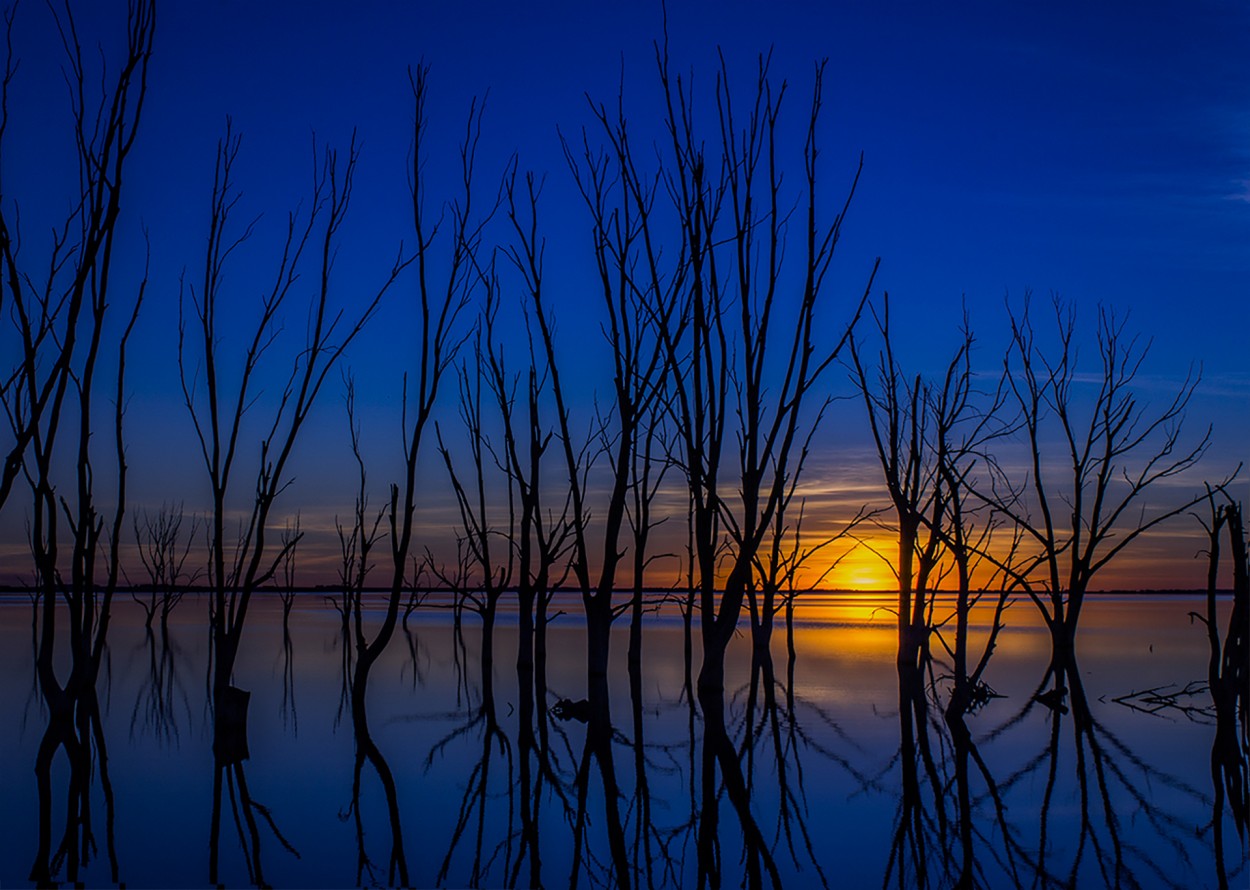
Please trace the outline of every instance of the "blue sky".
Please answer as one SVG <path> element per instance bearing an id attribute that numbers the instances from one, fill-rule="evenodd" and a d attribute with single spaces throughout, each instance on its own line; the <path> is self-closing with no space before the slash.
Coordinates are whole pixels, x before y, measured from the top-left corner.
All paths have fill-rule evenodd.
<path id="1" fill-rule="evenodd" d="M 1140 3 L 670 3 L 667 12 L 673 64 L 710 88 L 721 47 L 737 84 L 746 89 L 759 52 L 772 51 L 774 77 L 788 80 L 791 121 L 802 121 L 815 61 L 828 57 L 822 163 L 830 206 L 840 202 L 861 151 L 866 165 L 835 268 L 829 327 L 879 255 L 878 289 L 890 290 L 899 338 L 915 370 L 937 372 L 955 337 L 957 308 L 966 300 L 980 341 L 979 366 L 993 373 L 1005 344 L 1005 302 L 1057 293 L 1092 312 L 1100 301 L 1131 313 L 1131 327 L 1155 341 L 1143 383 L 1160 397 L 1198 361 L 1206 379 L 1191 411 L 1194 428 L 1214 422 L 1216 439 L 1207 465 L 1213 478 L 1245 458 L 1250 437 L 1250 9 L 1238 2 Z M 422 60 L 431 65 L 432 181 L 449 176 L 469 100 L 486 95 L 479 184 L 488 199 L 509 156 L 548 176 L 544 207 L 562 335 L 581 346 L 597 338 L 585 220 L 560 153 L 558 132 L 574 137 L 593 123 L 584 96 L 612 103 L 622 75 L 636 144 L 661 134 L 652 42 L 662 35 L 659 4 L 248 2 L 167 3 L 160 10 L 150 92 L 125 209 L 130 270 L 140 252 L 139 226 L 151 230 L 154 271 L 134 366 L 130 445 L 136 504 L 184 497 L 190 510 L 204 499 L 187 421 L 172 369 L 179 273 L 199 263 L 214 148 L 228 114 L 243 137 L 240 219 L 262 213 L 257 233 L 231 273 L 243 319 L 287 210 L 297 205 L 311 181 L 311 140 L 344 147 L 354 130 L 363 145 L 357 187 L 336 270 L 340 303 L 358 301 L 384 273 L 407 229 L 404 171 L 411 114 L 405 68 Z M 27 2 L 19 10 L 14 44 L 21 58 L 3 159 L 4 200 L 20 200 L 28 251 L 46 250 L 44 232 L 69 199 L 74 184 L 61 56 L 46 8 Z M 396 332 L 411 328 L 400 289 L 348 360 L 362 383 L 369 454 L 380 493 L 393 474 L 398 448 L 394 407 L 404 355 Z M 348 453 L 338 386 L 326 394 L 300 451 L 297 482 L 279 513 L 303 509 L 326 546 L 329 514 L 350 502 L 349 487 L 332 482 Z M 847 407 L 829 433 L 831 474 L 854 478 L 868 466 L 855 411 Z M 101 1 L 76 9 L 83 41 L 114 54 L 121 34 L 121 4 Z M 0 518 L 0 577 L 21 573 L 21 508 L 12 501 Z M 430 461 L 431 503 L 445 505 L 444 481 Z M 608 379 L 587 372 L 579 406 L 587 412 L 596 382 Z"/>

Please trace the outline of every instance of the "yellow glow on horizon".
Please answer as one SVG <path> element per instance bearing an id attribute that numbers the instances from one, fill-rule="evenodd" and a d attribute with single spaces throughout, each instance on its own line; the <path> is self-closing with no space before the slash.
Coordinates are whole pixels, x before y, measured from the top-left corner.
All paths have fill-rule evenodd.
<path id="1" fill-rule="evenodd" d="M 897 544 L 887 537 L 879 540 L 867 539 L 867 546 L 862 545 L 850 550 L 850 544 L 836 551 L 830 548 L 829 552 L 816 554 L 806 566 L 798 579 L 801 586 L 814 583 L 823 575 L 818 587 L 836 590 L 887 591 L 897 590 L 897 580 L 892 570 L 878 554 L 889 554 L 897 550 Z M 838 564 L 829 571 L 829 566 L 836 560 Z"/>

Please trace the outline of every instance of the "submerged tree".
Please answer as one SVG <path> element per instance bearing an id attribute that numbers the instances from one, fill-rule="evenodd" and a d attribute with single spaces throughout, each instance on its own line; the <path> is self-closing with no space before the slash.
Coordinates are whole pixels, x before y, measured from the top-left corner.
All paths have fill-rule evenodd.
<path id="1" fill-rule="evenodd" d="M 1203 501 L 1205 493 L 1152 504 L 1146 498 L 1163 493 L 1167 482 L 1197 465 L 1210 443 L 1210 427 L 1190 446 L 1183 439 L 1185 413 L 1200 378 L 1190 374 L 1161 410 L 1143 402 L 1133 386 L 1150 349 L 1127 330 L 1126 320 L 1105 307 L 1099 307 L 1096 331 L 1097 364 L 1089 387 L 1077 349 L 1078 320 L 1075 306 L 1054 300 L 1056 343 L 1054 350 L 1038 342 L 1027 298 L 1021 312 L 1011 316 L 1011 343 L 1004 361 L 1009 403 L 1018 411 L 1027 468 L 1024 480 L 1011 479 L 1004 464 L 988 485 L 973 486 L 970 493 L 1012 521 L 1022 534 L 1022 557 L 1014 578 L 1038 608 L 1050 632 L 1055 660 L 1071 658 L 1085 598 L 1097 574 L 1138 538 Z"/>
<path id="2" fill-rule="evenodd" d="M 1225 852 L 1224 809 L 1226 802 L 1239 838 L 1244 842 L 1250 826 L 1250 565 L 1241 504 L 1229 498 L 1225 491 L 1208 489 L 1209 520 L 1201 520 L 1208 537 L 1208 575 L 1204 613 L 1190 613 L 1205 626 L 1209 649 L 1207 684 L 1215 715 L 1215 733 L 1210 758 L 1214 792 L 1212 824 L 1218 882 L 1221 888 L 1229 886 Z M 1232 572 L 1232 602 L 1225 635 L 1221 638 L 1217 605 L 1217 597 L 1222 558 L 1221 539 L 1226 531 Z"/>
<path id="3" fill-rule="evenodd" d="M 773 87 L 766 59 L 761 59 L 753 96 L 742 121 L 723 61 L 715 92 L 719 126 L 712 139 L 720 158 L 710 155 L 695 119 L 693 91 L 670 73 L 667 57 L 660 53 L 659 64 L 672 154 L 666 176 L 680 232 L 677 272 L 663 273 L 659 220 L 649 210 L 652 192 L 629 160 L 631 197 L 641 214 L 646 263 L 640 271 L 640 286 L 653 293 L 673 293 L 673 302 L 655 311 L 672 383 L 679 460 L 691 491 L 694 553 L 704 656 L 698 685 L 715 691 L 723 688 L 724 658 L 754 576 L 756 556 L 787 493 L 787 482 L 798 464 L 813 391 L 842 348 L 867 298 L 873 275 L 853 310 L 846 332 L 828 349 L 817 345 L 817 312 L 847 206 L 826 223 L 819 219 L 817 156 L 824 67 L 817 66 L 805 133 L 800 270 L 782 274 L 789 215 L 784 208 L 778 126 L 786 86 Z M 738 463 L 730 496 L 725 472 L 726 436 L 737 443 Z M 726 571 L 717 571 L 725 536 L 732 542 Z M 781 318 L 789 303 L 794 305 L 793 319 Z M 792 300 L 786 298 L 792 282 L 798 283 Z"/>
<path id="4" fill-rule="evenodd" d="M 655 174 L 645 172 L 635 158 L 622 99 L 615 113 L 592 105 L 608 150 L 594 151 L 587 137 L 577 153 L 565 142 L 565 151 L 591 218 L 598 274 L 607 314 L 604 328 L 615 364 L 613 414 L 606 430 L 609 497 L 601 518 L 604 542 L 599 569 L 593 578 L 585 539 L 590 510 L 582 490 L 586 467 L 569 431 L 568 412 L 554 366 L 553 381 L 573 496 L 574 571 L 586 602 L 592 673 L 601 672 L 606 660 L 607 628 L 616 613 L 610 598 L 623 548 L 618 545 L 627 516 L 633 524 L 636 548 L 646 541 L 638 535 L 654 521 L 637 497 L 654 498 L 654 477 L 633 467 L 651 454 L 658 417 L 668 416 L 678 436 L 669 447 L 690 488 L 705 659 L 702 686 L 721 688 L 724 656 L 752 580 L 756 555 L 796 469 L 811 392 L 846 339 L 824 352 L 816 345 L 816 309 L 844 215 L 817 222 L 817 135 L 823 68 L 818 68 L 804 146 L 806 216 L 803 231 L 805 252 L 799 272 L 781 270 L 790 214 L 783 207 L 777 136 L 784 86 L 774 91 L 763 59 L 745 124 L 737 118 L 724 64 L 717 79 L 715 151 L 709 151 L 692 111 L 693 93 L 670 75 L 667 56 L 658 52 L 659 75 L 666 102 L 667 144 Z M 521 246 L 513 254 L 527 281 L 548 355 L 554 356 L 550 309 L 541 304 L 541 242 L 535 234 L 536 194 L 531 177 L 528 212 L 512 215 Z M 738 501 L 727 494 L 722 472 L 727 436 L 738 438 Z M 717 568 L 726 538 L 733 542 L 727 577 Z M 648 562 L 645 554 L 635 554 L 635 573 Z M 781 314 L 794 303 L 794 319 L 778 320 Z M 798 288 L 792 301 L 782 294 L 794 285 Z"/>
<path id="5" fill-rule="evenodd" d="M 336 150 L 325 150 L 316 164 L 311 208 L 306 215 L 290 213 L 274 263 L 273 284 L 263 296 L 236 370 L 224 353 L 218 312 L 229 312 L 228 260 L 253 234 L 255 222 L 236 233 L 231 217 L 240 199 L 231 175 L 242 141 L 227 120 L 226 135 L 218 142 L 209 212 L 206 258 L 198 285 L 185 281 L 180 293 L 178 364 L 184 399 L 194 427 L 211 490 L 208 582 L 212 593 L 213 689 L 215 708 L 225 703 L 228 695 L 241 702 L 238 694 L 228 693 L 252 595 L 281 569 L 284 556 L 298 542 L 298 535 L 275 548 L 269 540 L 269 521 L 274 503 L 290 483 L 286 467 L 327 376 L 363 328 L 408 262 L 399 257 L 382 283 L 351 316 L 331 306 L 333 260 L 351 196 L 358 151 L 354 141 L 342 165 Z M 283 315 L 293 301 L 307 252 L 317 268 L 307 307 L 309 322 L 306 339 L 292 359 L 289 373 L 260 437 L 251 506 L 236 533 L 227 528 L 228 502 L 242 450 L 250 451 L 244 417 L 256 404 L 262 360 L 280 338 Z M 218 732 L 239 732 L 243 715 L 238 705 L 216 710 Z"/>
<path id="6" fill-rule="evenodd" d="M 12 324 L 16 349 L 5 335 L 0 400 L 14 441 L 5 444 L 0 476 L 0 506 L 7 501 L 18 478 L 27 480 L 32 496 L 28 535 L 34 560 L 37 607 L 35 672 L 49 720 L 34 763 L 38 795 L 37 848 L 30 876 L 39 886 L 53 883 L 63 863 L 70 881 L 83 881 L 80 870 L 97 850 L 90 798 L 98 775 L 106 806 L 106 845 L 112 881 L 119 880 L 112 830 L 113 801 L 97 688 L 119 576 L 128 474 L 124 435 L 127 348 L 146 290 L 149 272 L 144 258 L 133 291 L 117 282 L 125 279 L 125 236 L 119 224 L 145 97 L 155 29 L 154 3 L 133 1 L 127 10 L 124 51 L 112 66 L 101 47 L 98 70 L 81 45 L 71 7 L 50 9 L 64 52 L 63 72 L 69 96 L 76 170 L 63 178 L 77 186 L 43 256 L 22 255 L 21 211 L 8 182 L 0 181 L 0 305 Z M 19 66 L 13 47 L 15 11 L 5 13 L 5 64 L 0 89 L 0 149 L 10 124 L 10 90 Z M 52 766 L 62 750 L 69 768 L 63 836 L 52 846 Z M 112 477 L 112 509 L 100 505 L 98 482 Z M 103 425 L 96 405 L 99 398 L 113 401 Z M 71 479 L 59 479 L 62 461 L 74 466 Z M 57 639 L 62 619 L 69 635 Z"/>
<path id="7" fill-rule="evenodd" d="M 987 445 L 1011 431 L 1011 422 L 1002 418 L 1003 386 L 985 394 L 976 392 L 971 361 L 974 338 L 965 312 L 960 340 L 939 382 L 905 374 L 895 351 L 890 324 L 889 297 L 886 293 L 880 314 L 874 313 L 880 345 L 875 367 L 870 370 L 862 357 L 862 337 L 851 337 L 851 375 L 867 410 L 869 425 L 895 516 L 897 557 L 885 559 L 898 581 L 898 664 L 900 671 L 920 672 L 931 657 L 934 638 L 952 658 L 951 714 L 962 714 L 991 691 L 981 680 L 996 643 L 1012 583 L 1001 583 L 988 639 L 978 658 L 970 651 L 969 630 L 971 613 L 995 578 L 1012 581 L 1018 537 L 1005 550 L 994 534 L 1002 524 L 994 509 L 974 499 L 969 489 L 996 465 Z M 939 616 L 936 608 L 939 585 L 953 578 L 955 598 L 953 613 Z M 974 585 L 974 574 L 981 565 L 989 568 L 978 589 Z M 949 641 L 942 629 L 953 620 L 955 630 Z"/>
<path id="8" fill-rule="evenodd" d="M 456 462 L 436 426 L 439 449 L 454 492 L 461 521 L 460 537 L 475 567 L 479 583 L 469 586 L 461 595 L 461 604 L 480 615 L 482 622 L 482 669 L 484 686 L 490 687 L 493 667 L 493 635 L 499 601 L 512 584 L 516 567 L 516 540 L 517 532 L 514 475 L 504 463 L 505 456 L 498 454 L 488 440 L 484 420 L 485 403 L 488 398 L 497 404 L 506 404 L 506 395 L 490 396 L 497 384 L 492 381 L 484 389 L 484 380 L 490 379 L 493 372 L 488 354 L 493 356 L 494 327 L 498 305 L 496 298 L 497 284 L 492 280 L 486 280 L 486 305 L 478 323 L 471 358 L 475 370 L 471 374 L 466 364 L 460 370 L 460 414 L 467 438 L 471 468 L 468 488 L 456 468 Z M 497 497 L 507 501 L 502 525 L 488 503 Z M 502 486 L 487 473 L 492 462 L 504 478 Z"/>
<path id="9" fill-rule="evenodd" d="M 517 236 L 506 251 L 521 276 L 540 337 L 556 410 L 556 424 L 565 464 L 569 494 L 569 542 L 571 573 L 581 594 L 586 618 L 588 673 L 593 678 L 606 676 L 612 623 L 620 612 L 613 601 L 624 551 L 622 546 L 634 468 L 647 428 L 645 420 L 648 403 L 655 399 L 663 374 L 662 357 L 645 302 L 629 278 L 641 225 L 633 207 L 618 215 L 610 206 L 614 160 L 587 148 L 584 160 L 578 161 L 567 144 L 565 153 L 589 213 L 600 295 L 608 318 L 603 327 L 613 364 L 613 396 L 610 418 L 597 418 L 590 434 L 584 438 L 575 435 L 557 353 L 555 318 L 544 291 L 544 243 L 538 234 L 540 183 L 531 172 L 520 183 L 515 169 L 505 184 L 508 217 Z M 606 502 L 592 530 L 591 475 L 597 452 L 606 456 Z M 602 537 L 598 547 L 592 539 L 597 531 Z"/>
<path id="10" fill-rule="evenodd" d="M 882 345 L 873 377 L 861 358 L 859 339 L 853 335 L 850 350 L 853 377 L 867 410 L 869 425 L 895 516 L 898 549 L 897 559 L 887 561 L 898 582 L 898 667 L 918 669 L 928 655 L 928 606 L 942 554 L 940 532 L 945 512 L 946 478 L 938 469 L 931 446 L 933 437 L 930 393 L 920 374 L 911 379 L 902 370 L 894 351 L 890 328 L 889 297 L 885 295 L 881 315 L 875 315 Z"/>
<path id="11" fill-rule="evenodd" d="M 202 567 L 188 568 L 187 562 L 198 543 L 199 517 L 192 516 L 188 527 L 184 530 L 183 525 L 185 516 L 183 503 L 175 506 L 163 504 L 154 515 L 145 510 L 133 519 L 134 533 L 141 563 L 148 578 L 148 595 L 145 599 L 132 592 L 132 597 L 145 611 L 145 627 L 150 629 L 154 619 L 159 613 L 162 633 L 167 633 L 169 616 L 202 573 Z"/>
<path id="12" fill-rule="evenodd" d="M 538 349 L 527 321 L 528 364 L 520 376 L 512 376 L 507 369 L 503 346 L 492 336 L 486 336 L 487 382 L 502 424 L 502 447 L 495 457 L 509 478 L 509 489 L 515 493 L 515 502 L 510 498 L 511 544 L 517 553 L 515 573 L 519 615 L 517 667 L 522 672 L 538 671 L 537 683 L 546 684 L 541 678 L 546 659 L 546 630 L 552 593 L 567 577 L 566 549 L 571 531 L 569 516 L 572 489 L 554 492 L 560 511 L 549 507 L 551 494 L 544 487 L 543 461 L 554 433 L 543 417 L 543 405 L 551 377 L 544 350 Z M 488 292 L 485 316 L 492 316 L 491 286 Z"/>
<path id="13" fill-rule="evenodd" d="M 420 319 L 412 354 L 417 365 L 412 388 L 406 373 L 402 392 L 404 477 L 400 484 L 392 483 L 384 513 L 389 525 L 391 572 L 381 624 L 371 636 L 365 630 L 361 596 L 353 598 L 352 621 L 356 660 L 351 683 L 351 707 L 356 744 L 353 786 L 353 801 L 363 862 L 363 829 L 360 822 L 360 794 L 362 770 L 366 760 L 373 766 L 384 789 L 392 835 L 388 880 L 406 886 L 409 882 L 396 786 L 390 767 L 375 743 L 368 726 L 366 702 L 370 672 L 387 647 L 398 623 L 401 602 L 407 590 L 417 502 L 417 462 L 444 375 L 452 367 L 463 340 L 457 338 L 458 319 L 470 302 L 477 282 L 470 263 L 490 214 L 478 215 L 473 203 L 473 173 L 481 125 L 481 106 L 475 101 L 470 108 L 464 137 L 459 147 L 461 179 L 456 198 L 444 205 L 435 224 L 430 223 L 424 165 L 428 127 L 425 108 L 428 95 L 428 67 L 421 66 L 408 72 L 414 106 L 408 182 L 414 235 L 415 299 Z M 357 453 L 362 475 L 355 525 L 363 532 L 367 525 L 364 502 L 364 469 Z M 442 269 L 436 273 L 436 244 L 447 247 Z M 437 238 L 444 222 L 451 223 L 444 239 Z"/>
<path id="14" fill-rule="evenodd" d="M 428 67 L 421 66 L 408 72 L 414 103 L 413 132 L 410 153 L 409 185 L 415 245 L 410 263 L 415 265 L 416 299 L 420 322 L 412 350 L 417 367 L 412 379 L 405 373 L 402 397 L 404 476 L 400 484 L 391 483 L 387 513 L 392 570 L 382 623 L 371 639 L 365 634 L 357 600 L 354 618 L 357 660 L 352 687 L 352 711 L 358 737 L 368 738 L 365 703 L 369 672 L 390 641 L 399 618 L 399 606 L 406 590 L 417 500 L 417 461 L 444 375 L 452 365 L 463 341 L 457 338 L 457 319 L 471 300 L 476 282 L 469 264 L 489 215 L 479 216 L 473 204 L 473 173 L 481 123 L 481 107 L 475 102 L 470 108 L 465 136 L 459 147 L 461 178 L 458 197 L 445 205 L 437 223 L 431 225 L 427 205 L 427 186 L 424 162 L 428 126 L 425 109 L 428 91 Z M 451 223 L 445 239 L 448 253 L 441 274 L 435 271 L 435 248 L 442 222 Z"/>

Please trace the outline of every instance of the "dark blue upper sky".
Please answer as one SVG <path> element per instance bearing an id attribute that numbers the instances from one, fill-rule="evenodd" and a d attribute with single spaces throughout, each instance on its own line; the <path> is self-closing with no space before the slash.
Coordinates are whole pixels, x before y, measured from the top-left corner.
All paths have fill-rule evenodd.
<path id="1" fill-rule="evenodd" d="M 1055 292 L 1091 310 L 1100 301 L 1132 313 L 1132 327 L 1155 340 L 1145 385 L 1163 399 L 1167 384 L 1201 361 L 1206 381 L 1192 413 L 1195 421 L 1216 423 L 1218 470 L 1245 457 L 1250 434 L 1250 380 L 1245 349 L 1250 313 L 1250 8 L 1239 2 L 1156 4 L 673 2 L 667 10 L 673 64 L 710 89 L 720 47 L 739 86 L 748 90 L 758 54 L 772 49 L 774 77 L 788 80 L 791 122 L 801 125 L 816 61 L 828 57 L 822 161 L 830 209 L 839 204 L 861 151 L 866 162 L 834 275 L 849 297 L 879 255 L 878 286 L 891 292 L 900 337 L 916 370 L 937 371 L 955 335 L 955 312 L 966 299 L 982 346 L 980 365 L 997 368 L 1004 342 L 1004 300 Z M 479 179 L 488 200 L 508 157 L 549 175 L 544 207 L 553 282 L 565 331 L 597 336 L 585 215 L 576 201 L 557 140 L 592 124 L 584 94 L 612 103 L 622 76 L 636 146 L 659 136 L 662 121 L 652 44 L 661 36 L 662 7 L 645 3 L 356 3 L 211 1 L 162 4 L 147 108 L 126 209 L 132 236 L 142 221 L 152 231 L 153 277 L 134 380 L 133 437 L 137 498 L 157 502 L 183 474 L 167 457 L 192 441 L 171 367 L 179 272 L 199 263 L 215 143 L 229 114 L 245 140 L 237 178 L 244 195 L 239 218 L 264 213 L 257 235 L 233 272 L 241 296 L 257 292 L 272 239 L 310 184 L 312 138 L 344 147 L 354 128 L 363 146 L 357 189 L 339 260 L 340 300 L 359 299 L 382 274 L 407 230 L 405 168 L 412 112 L 405 67 L 423 60 L 432 66 L 430 170 L 434 189 L 454 186 L 454 153 L 470 98 L 487 95 Z M 20 7 L 14 42 L 21 59 L 3 160 L 7 200 L 21 199 L 29 251 L 46 249 L 40 235 L 65 206 L 74 183 L 60 49 L 46 9 L 30 2 Z M 396 399 L 396 332 L 408 317 L 398 296 L 352 358 L 387 437 L 395 431 L 385 407 Z M 121 36 L 120 4 L 99 2 L 75 8 L 83 40 L 114 56 Z M 345 445 L 336 391 L 311 435 L 332 437 L 338 460 Z M 792 176 L 797 187 L 801 144 L 794 136 Z M 297 498 L 315 513 L 318 495 L 305 489 Z"/>

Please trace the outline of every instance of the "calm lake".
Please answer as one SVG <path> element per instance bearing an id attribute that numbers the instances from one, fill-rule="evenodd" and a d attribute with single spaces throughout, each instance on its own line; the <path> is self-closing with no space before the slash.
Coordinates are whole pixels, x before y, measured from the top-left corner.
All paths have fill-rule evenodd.
<path id="1" fill-rule="evenodd" d="M 1079 683 L 1062 698 L 1046 697 L 1049 641 L 1030 602 L 1015 602 L 985 678 L 998 695 L 966 719 L 966 738 L 942 719 L 948 687 L 940 644 L 926 689 L 900 690 L 890 598 L 859 594 L 808 595 L 796 609 L 793 662 L 782 623 L 774 635 L 771 671 L 752 672 L 747 622 L 730 658 L 722 709 L 705 707 L 685 689 L 682 619 L 675 609 L 646 616 L 641 682 L 632 687 L 626 662 L 627 616 L 618 621 L 609 684 L 609 724 L 590 719 L 574 704 L 587 696 L 580 602 L 557 599 L 562 614 L 549 628 L 545 689 L 517 681 L 515 615 L 500 615 L 491 677 L 483 677 L 478 618 L 467 613 L 458 637 L 448 610 L 422 607 L 398 633 L 371 675 L 368 714 L 375 749 L 359 759 L 344 677 L 345 652 L 339 615 L 320 594 L 307 593 L 297 600 L 285 641 L 279 598 L 262 595 L 252 604 L 234 682 L 250 693 L 246 760 L 217 768 L 209 700 L 207 597 L 188 596 L 172 615 L 167 639 L 144 631 L 142 609 L 119 597 L 99 685 L 100 724 L 83 796 L 73 798 L 65 750 L 58 751 L 42 796 L 34 767 L 49 721 L 35 678 L 30 602 L 18 594 L 0 599 L 0 752 L 0 887 L 26 886 L 42 858 L 53 881 L 98 886 L 204 886 L 209 884 L 336 887 L 407 883 L 414 886 L 935 886 L 1075 886 L 1247 887 L 1247 845 L 1223 792 L 1229 774 L 1213 770 L 1214 716 L 1205 686 L 1208 652 L 1204 628 L 1187 616 L 1204 601 L 1180 596 L 1101 596 L 1087 604 L 1078 643 Z M 66 806 L 71 799 L 86 800 L 76 825 Z M 1125 696 L 1163 687 L 1170 697 Z"/>

